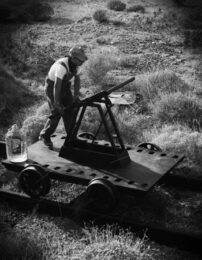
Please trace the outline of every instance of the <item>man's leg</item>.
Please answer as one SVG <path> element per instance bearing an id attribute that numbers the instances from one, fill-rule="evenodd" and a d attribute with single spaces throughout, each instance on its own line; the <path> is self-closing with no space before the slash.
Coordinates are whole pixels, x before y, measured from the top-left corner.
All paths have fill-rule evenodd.
<path id="1" fill-rule="evenodd" d="M 52 110 L 51 108 L 51 114 L 45 124 L 43 129 L 42 130 L 40 134 L 40 136 L 42 136 L 46 138 L 50 138 L 50 137 L 55 131 L 57 127 L 60 120 L 61 116 L 59 112 L 53 108 Z"/>
<path id="2" fill-rule="evenodd" d="M 64 80 L 64 87 L 65 85 L 64 92 L 63 100 L 62 102 L 65 107 L 65 108 L 64 112 L 62 116 L 64 124 L 64 126 L 67 134 L 69 131 L 71 122 L 73 118 L 74 111 L 73 106 L 73 97 L 70 87 L 71 89 L 71 83 L 69 81 L 65 82 Z"/>
<path id="3" fill-rule="evenodd" d="M 66 108 L 62 116 L 65 128 L 66 133 L 68 134 L 69 132 L 72 120 L 73 119 L 74 111 L 73 107 L 72 106 L 67 108 Z"/>
<path id="4" fill-rule="evenodd" d="M 53 84 L 47 84 L 45 87 L 45 89 L 49 106 L 50 108 L 51 114 L 45 124 L 44 127 L 40 133 L 40 135 L 39 139 L 42 139 L 46 145 L 52 148 L 53 145 L 50 137 L 55 131 L 58 125 L 61 115 L 57 110 L 54 105 L 53 90 Z"/>

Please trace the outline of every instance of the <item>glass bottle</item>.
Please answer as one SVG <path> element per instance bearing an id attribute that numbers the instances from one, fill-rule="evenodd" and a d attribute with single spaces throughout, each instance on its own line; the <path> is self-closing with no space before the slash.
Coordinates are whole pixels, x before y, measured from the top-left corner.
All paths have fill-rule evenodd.
<path id="1" fill-rule="evenodd" d="M 21 163 L 26 161 L 27 159 L 27 146 L 26 135 L 20 130 L 16 124 L 15 124 L 7 132 L 5 140 L 6 140 L 6 147 L 7 159 L 14 163 Z"/>

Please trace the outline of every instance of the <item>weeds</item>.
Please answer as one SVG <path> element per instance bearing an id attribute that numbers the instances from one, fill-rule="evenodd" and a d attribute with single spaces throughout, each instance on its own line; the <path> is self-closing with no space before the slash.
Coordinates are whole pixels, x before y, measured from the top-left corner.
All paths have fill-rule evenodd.
<path id="1" fill-rule="evenodd" d="M 0 253 L 1 259 L 10 260 L 22 259 L 33 260 L 37 260 L 41 259 L 42 254 L 41 250 L 38 246 L 34 240 L 29 239 L 27 235 L 26 234 L 22 235 L 18 234 L 14 232 L 8 233 L 9 232 L 3 233 L 5 232 L 1 233 L 0 234 L 0 242 L 1 246 L 0 249 Z"/>
<path id="2" fill-rule="evenodd" d="M 98 10 L 94 12 L 93 16 L 94 20 L 95 20 L 100 23 L 104 23 L 108 22 L 108 18 L 106 12 L 106 10 Z"/>
<path id="3" fill-rule="evenodd" d="M 112 0 L 110 1 L 109 1 L 107 5 L 109 9 L 116 11 L 121 11 L 125 10 L 126 6 L 126 4 L 120 1 L 116 0 Z"/>
<path id="4" fill-rule="evenodd" d="M 146 116 L 142 114 L 136 115 L 130 111 L 124 110 L 126 111 L 114 113 L 115 114 L 120 132 L 125 142 L 131 145 L 136 145 L 144 141 L 143 131 L 146 129 L 151 128 L 156 124 L 155 120 L 151 117 Z"/>
<path id="5" fill-rule="evenodd" d="M 28 143 L 30 144 L 36 142 L 38 139 L 40 132 L 42 129 L 47 119 L 47 117 L 45 116 L 41 117 L 37 116 L 30 116 L 32 117 L 28 117 L 23 123 L 22 129 L 25 134 L 27 135 Z"/>
<path id="6" fill-rule="evenodd" d="M 141 5 L 133 5 L 127 8 L 127 12 L 136 12 L 145 13 L 145 8 Z"/>
<path id="7" fill-rule="evenodd" d="M 174 72 L 167 70 L 161 70 L 153 73 L 147 74 L 142 74 L 137 81 L 137 87 L 139 92 L 143 97 L 143 98 L 146 102 L 150 102 L 153 103 L 157 99 L 164 93 L 175 93 L 173 92 L 189 93 L 191 89 L 191 87 L 178 77 Z"/>
<path id="8" fill-rule="evenodd" d="M 117 259 L 137 259 L 148 259 L 152 256 L 150 254 L 150 249 L 146 244 L 145 238 L 141 239 L 135 238 L 131 232 L 127 230 L 125 231 L 117 226 L 107 226 L 100 229 L 93 225 L 84 227 L 83 230 L 75 230 L 70 234 L 71 230 L 65 230 L 62 222 L 60 218 L 40 217 L 33 216 L 23 220 L 23 223 L 19 223 L 16 228 L 19 233 L 24 233 L 22 228 L 27 222 L 27 234 L 34 238 L 37 243 L 43 250 L 43 259 L 55 260 L 64 259 L 81 259 L 88 260 L 95 259 L 100 260 L 104 259 L 108 260 Z M 47 232 L 47 230 L 51 230 L 51 232 Z"/>
<path id="9" fill-rule="evenodd" d="M 161 96 L 161 98 L 154 103 L 150 105 L 153 115 L 157 118 L 162 122 L 173 123 L 181 123 L 187 125 L 192 128 L 192 129 L 197 127 L 198 129 L 201 125 L 202 121 L 202 106 L 200 100 L 198 99 L 194 96 L 189 95 L 189 96 L 183 94 L 179 92 L 174 93 L 166 94 L 165 94 Z"/>
<path id="10" fill-rule="evenodd" d="M 197 29 L 198 30 L 184 30 L 184 44 L 186 48 L 202 48 L 202 34 L 201 30 Z"/>
<path id="11" fill-rule="evenodd" d="M 116 50 L 112 48 L 101 48 L 101 49 L 97 51 L 97 50 L 92 53 L 87 63 L 86 62 L 85 71 L 87 75 L 87 76 L 92 83 L 96 85 L 102 86 L 103 82 L 104 83 L 107 73 L 113 69 L 117 66 L 117 63 Z"/>
<path id="12" fill-rule="evenodd" d="M 38 81 L 40 76 L 44 77 L 47 72 L 48 68 L 53 62 L 54 60 L 51 55 L 54 51 L 54 44 L 50 44 L 44 48 L 37 48 L 39 47 L 33 43 L 37 35 L 31 31 L 27 30 L 27 26 L 22 26 L 16 30 L 18 32 L 4 32 L 0 37 L 0 46 L 1 52 L 0 56 L 3 62 L 7 65 L 12 69 L 14 73 L 19 74 L 22 78 L 22 73 L 27 77 L 32 77 L 36 76 Z"/>
<path id="13" fill-rule="evenodd" d="M 201 166 L 202 146 L 202 134 L 189 128 L 189 127 L 178 124 L 164 124 L 164 125 L 158 128 L 154 128 L 149 130 L 144 131 L 143 135 L 146 141 L 149 141 L 154 143 L 161 147 L 164 151 L 171 152 L 175 151 L 175 153 L 184 154 L 186 155 L 186 157 L 193 161 L 197 166 Z"/>
<path id="14" fill-rule="evenodd" d="M 24 23 L 35 21 L 45 21 L 49 19 L 53 13 L 53 10 L 51 6 L 44 1 L 36 0 L 20 0 L 22 1 L 14 0 L 8 0 L 10 1 L 2 0 L 0 4 L 0 11 L 1 9 L 0 16 L 0 22 L 7 22 L 9 21 L 16 22 L 16 21 Z"/>
<path id="15" fill-rule="evenodd" d="M 1 82 L 0 89 L 0 102 L 1 100 L 0 107 L 0 113 L 2 120 L 2 125 L 5 124 L 5 126 L 16 113 L 16 109 L 20 109 L 21 107 L 25 107 L 29 104 L 36 100 L 36 94 L 23 85 L 22 81 L 16 79 L 13 74 L 5 70 L 1 64 L 0 66 L 0 78 Z"/>
<path id="16" fill-rule="evenodd" d="M 135 239 L 133 235 L 130 231 L 125 231 L 115 226 L 107 226 L 100 229 L 95 226 L 90 227 L 86 227 L 84 231 L 86 241 L 86 245 L 79 257 L 82 259 L 108 259 L 106 260 L 114 259 L 118 259 L 122 260 L 129 259 L 141 259 L 145 257 L 149 257 L 148 252 L 148 248 L 146 247 L 144 239 L 143 240 Z"/>
<path id="17" fill-rule="evenodd" d="M 125 56 L 121 56 L 119 59 L 119 63 L 117 64 L 121 67 L 128 68 L 136 68 L 139 62 L 139 57 L 134 55 L 123 55 Z"/>
<path id="18" fill-rule="evenodd" d="M 50 112 L 50 108 L 49 107 L 48 102 L 45 102 L 44 104 L 37 108 L 36 115 L 38 117 L 49 116 Z"/>
<path id="19" fill-rule="evenodd" d="M 171 32 L 171 31 L 175 32 L 180 30 L 184 27 L 182 25 L 185 19 L 185 15 L 181 12 L 177 11 L 167 12 L 159 12 L 154 12 L 153 16 L 149 16 L 135 15 L 134 16 L 132 20 L 133 25 L 137 28 L 146 31 L 152 31 L 156 32 L 159 30 L 163 30 Z"/>

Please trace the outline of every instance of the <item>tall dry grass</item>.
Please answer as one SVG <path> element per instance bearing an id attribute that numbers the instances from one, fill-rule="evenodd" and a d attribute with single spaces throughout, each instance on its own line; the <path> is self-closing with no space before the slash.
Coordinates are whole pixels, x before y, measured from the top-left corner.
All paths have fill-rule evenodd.
<path id="1" fill-rule="evenodd" d="M 29 106 L 38 100 L 36 93 L 34 92 L 26 86 L 24 84 L 21 80 L 18 79 L 9 71 L 1 64 L 0 65 L 0 82 L 1 80 L 0 89 L 0 110 L 1 122 L 1 126 L 5 126 L 9 124 L 12 120 L 17 111 L 24 107 Z"/>
<path id="2" fill-rule="evenodd" d="M 151 111 L 154 117 L 158 118 L 160 122 L 165 123 L 179 123 L 184 124 L 192 128 L 192 129 L 197 128 L 199 131 L 201 126 L 202 120 L 202 107 L 201 100 L 196 97 L 197 96 L 191 95 L 186 95 L 180 92 L 176 92 L 174 93 L 166 94 L 162 94 L 159 99 L 155 101 L 156 102 L 150 104 Z"/>
<path id="3" fill-rule="evenodd" d="M 38 116 L 34 115 L 25 119 L 25 121 L 23 123 L 21 130 L 26 134 L 27 138 L 28 144 L 34 143 L 34 142 L 38 141 L 38 138 L 41 131 L 42 130 L 45 123 L 47 119 L 47 117 L 45 116 Z"/>
<path id="4" fill-rule="evenodd" d="M 147 130 L 144 131 L 143 134 L 146 141 L 152 142 L 156 144 L 162 148 L 164 150 L 168 152 L 174 153 L 185 154 L 186 157 L 196 165 L 194 166 L 202 167 L 201 156 L 202 158 L 202 133 L 197 131 L 193 131 L 193 130 L 186 126 L 183 126 L 179 124 L 165 124 L 160 127 L 158 127 Z"/>
<path id="5" fill-rule="evenodd" d="M 146 73 L 138 76 L 137 80 L 136 81 L 136 88 L 143 97 L 143 99 L 147 102 L 148 102 L 152 103 L 162 95 L 162 93 L 172 93 L 176 92 L 189 93 L 192 89 L 190 85 L 189 85 L 173 72 L 174 71 L 168 70 L 161 70 L 151 73 Z"/>
<path id="6" fill-rule="evenodd" d="M 1 0 L 0 7 L 0 22 L 22 22 L 42 21 L 45 21 L 49 19 L 53 13 L 53 9 L 46 1 L 32 0 Z"/>
<path id="7" fill-rule="evenodd" d="M 86 75 L 91 83 L 94 85 L 102 86 L 106 81 L 106 79 L 108 72 L 116 68 L 118 60 L 117 59 L 117 49 L 112 47 L 108 48 L 103 47 L 95 50 L 91 52 L 89 59 L 86 63 L 85 67 L 85 71 Z"/>
<path id="8" fill-rule="evenodd" d="M 118 259 L 122 260 L 131 259 L 152 259 L 152 251 L 146 243 L 147 242 L 145 238 L 141 239 L 135 238 L 131 231 L 121 229 L 120 227 L 114 226 L 106 226 L 102 228 L 99 228 L 94 225 L 86 226 L 82 229 L 78 227 L 75 223 L 68 219 L 54 218 L 45 216 L 43 217 L 35 216 L 36 215 L 27 217 L 20 223 L 16 225 L 16 229 L 19 234 L 24 234 L 23 227 L 26 223 L 27 229 L 27 234 L 34 239 L 43 251 L 43 259 L 52 260 L 67 259 L 71 260 L 75 259 L 90 260 L 101 260 L 105 259 L 107 260 Z"/>
<path id="9" fill-rule="evenodd" d="M 6 29 L 8 28 L 4 26 L 4 29 L 0 35 L 0 50 L 1 48 L 0 56 L 2 63 L 7 65 L 13 72 L 17 76 L 23 78 L 30 78 L 34 79 L 34 78 L 38 81 L 42 81 L 47 73 L 48 69 L 54 60 L 55 45 L 51 43 L 47 46 L 42 47 L 38 46 L 35 42 L 37 35 L 36 31 L 34 32 L 28 29 L 27 25 L 17 25 L 14 31 Z"/>
<path id="10" fill-rule="evenodd" d="M 30 236 L 25 233 L 24 234 L 20 234 L 11 230 L 7 230 L 6 232 L 0 232 L 0 245 L 1 243 L 0 250 L 0 259 L 5 260 L 14 260 L 18 259 L 25 260 L 38 260 L 42 259 L 42 253 L 43 255 L 41 248 L 35 243 L 37 242 L 32 239 L 30 239 Z"/>

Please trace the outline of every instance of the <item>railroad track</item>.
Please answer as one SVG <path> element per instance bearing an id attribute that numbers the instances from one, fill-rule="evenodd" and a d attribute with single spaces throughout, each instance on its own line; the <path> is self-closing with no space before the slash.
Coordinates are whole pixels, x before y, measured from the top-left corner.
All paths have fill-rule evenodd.
<path id="1" fill-rule="evenodd" d="M 69 203 L 65 203 L 57 201 L 50 200 L 44 197 L 37 199 L 31 198 L 24 194 L 0 189 L 0 201 L 4 202 L 6 201 L 10 206 L 18 209 L 19 210 L 31 210 L 35 209 L 40 214 L 49 214 L 53 216 L 58 216 L 67 217 L 75 221 L 81 225 L 89 221 L 93 221 L 96 225 L 111 224 L 117 224 L 123 227 L 129 228 L 141 237 L 146 233 L 149 238 L 161 244 L 165 244 L 171 246 L 176 246 L 182 249 L 198 252 L 201 255 L 202 228 L 197 230 L 186 230 L 170 226 L 167 227 L 156 221 L 147 222 L 137 217 L 138 213 L 132 211 L 137 210 L 137 205 L 141 204 L 148 203 L 148 200 L 143 197 L 139 194 L 131 195 L 126 195 L 123 191 L 119 197 L 119 201 L 116 207 L 108 212 L 102 212 L 92 207 L 91 201 L 86 192 L 83 193 Z M 170 174 L 163 180 L 163 185 L 172 186 L 174 185 L 189 190 L 191 182 L 191 190 L 197 192 L 201 192 L 202 188 L 202 181 L 194 179 L 177 176 Z M 0 142 L 0 155 L 5 157 L 5 147 Z M 135 207 L 133 200 L 137 200 L 137 204 L 135 203 Z"/>

